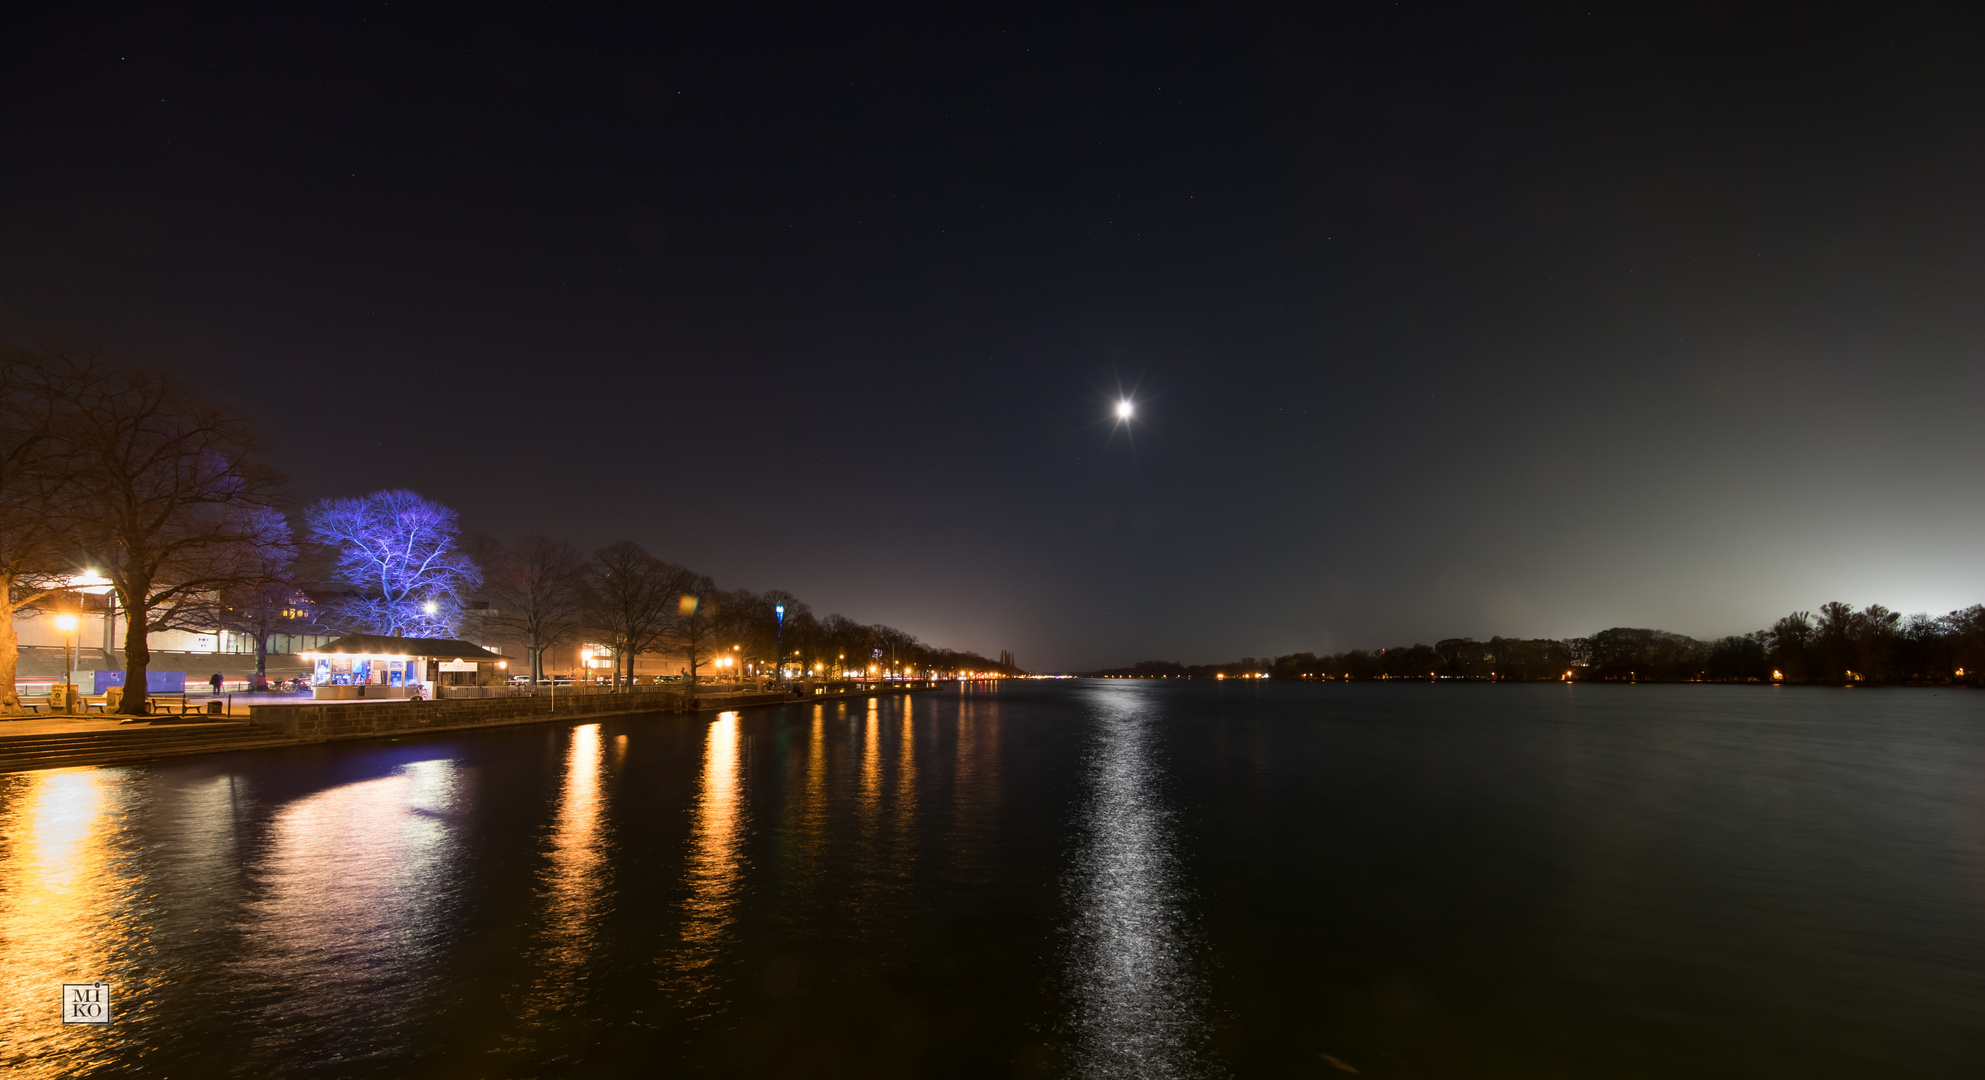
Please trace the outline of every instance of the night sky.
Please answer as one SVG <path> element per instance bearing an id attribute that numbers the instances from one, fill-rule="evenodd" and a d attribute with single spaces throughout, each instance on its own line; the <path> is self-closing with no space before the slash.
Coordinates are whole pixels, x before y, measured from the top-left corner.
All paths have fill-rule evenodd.
<path id="1" fill-rule="evenodd" d="M 1985 78 L 1979 5 L 1526 7 L 1367 5 L 875 7 L 10 4 L 0 25 L 0 338 L 81 340 L 168 366 L 255 413 L 298 502 L 404 485 L 459 508 L 467 527 L 506 536 L 539 529 L 589 548 L 626 537 L 736 587 L 788 589 L 827 610 L 1045 669 L 1371 647 L 1461 635 L 1573 636 L 1621 624 L 1717 636 L 1833 599 L 1937 614 L 1984 599 Z M 1120 391 L 1139 405 L 1127 431 L 1111 415 Z"/>

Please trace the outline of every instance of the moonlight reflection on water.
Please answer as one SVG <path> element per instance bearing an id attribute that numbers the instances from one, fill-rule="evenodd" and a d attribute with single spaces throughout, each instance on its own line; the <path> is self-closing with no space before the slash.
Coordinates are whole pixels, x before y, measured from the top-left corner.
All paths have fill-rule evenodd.
<path id="1" fill-rule="evenodd" d="M 1206 992 L 1193 967 L 1186 891 L 1169 809 L 1162 798 L 1163 767 L 1152 741 L 1157 712 L 1138 687 L 1107 687 L 1098 693 L 1100 712 L 1087 769 L 1088 801 L 1080 809 L 1070 888 L 1073 913 L 1067 975 L 1076 1005 L 1072 1018 L 1076 1073 L 1086 1077 L 1186 1077 L 1218 1074 L 1204 1053 Z"/>

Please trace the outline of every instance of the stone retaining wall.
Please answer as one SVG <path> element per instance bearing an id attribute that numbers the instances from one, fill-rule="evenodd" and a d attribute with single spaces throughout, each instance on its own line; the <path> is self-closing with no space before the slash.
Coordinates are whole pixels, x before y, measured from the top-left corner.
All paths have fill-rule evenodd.
<path id="1" fill-rule="evenodd" d="M 559 694 L 554 705 L 551 696 L 427 701 L 358 701 L 303 705 L 257 705 L 250 708 L 250 724 L 308 743 L 418 732 L 472 729 L 522 724 L 569 721 L 601 716 L 686 712 L 681 694 L 671 688 L 646 692 Z M 695 711 L 703 712 L 851 696 L 855 694 L 823 694 L 815 698 L 797 698 L 784 692 L 698 695 Z M 906 686 L 860 694 L 911 692 L 936 687 Z"/>
<path id="2" fill-rule="evenodd" d="M 560 696 L 554 705 L 549 697 L 538 697 L 305 705 L 272 705 L 252 707 L 249 723 L 306 742 L 361 738 L 412 732 L 452 730 L 572 720 L 595 716 L 682 711 L 682 696 L 671 691 L 647 693 Z"/>

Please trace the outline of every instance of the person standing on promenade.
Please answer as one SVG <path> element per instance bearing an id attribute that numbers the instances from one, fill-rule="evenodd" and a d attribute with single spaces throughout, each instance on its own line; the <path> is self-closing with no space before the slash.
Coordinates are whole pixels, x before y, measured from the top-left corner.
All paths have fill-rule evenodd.
<path id="1" fill-rule="evenodd" d="M 208 680 L 212 688 L 212 692 L 214 696 L 219 696 L 224 681 L 222 673 L 216 672 Z"/>

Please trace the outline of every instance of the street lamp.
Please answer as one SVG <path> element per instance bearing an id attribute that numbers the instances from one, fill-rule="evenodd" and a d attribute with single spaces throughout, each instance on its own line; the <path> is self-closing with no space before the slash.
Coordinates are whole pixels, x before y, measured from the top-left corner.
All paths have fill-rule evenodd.
<path id="1" fill-rule="evenodd" d="M 63 698 L 63 710 L 65 713 L 74 711 L 74 688 L 72 684 L 71 648 L 74 632 L 79 624 L 77 617 L 70 613 L 61 613 L 55 619 L 56 627 L 64 633 L 64 658 L 65 664 Z"/>

